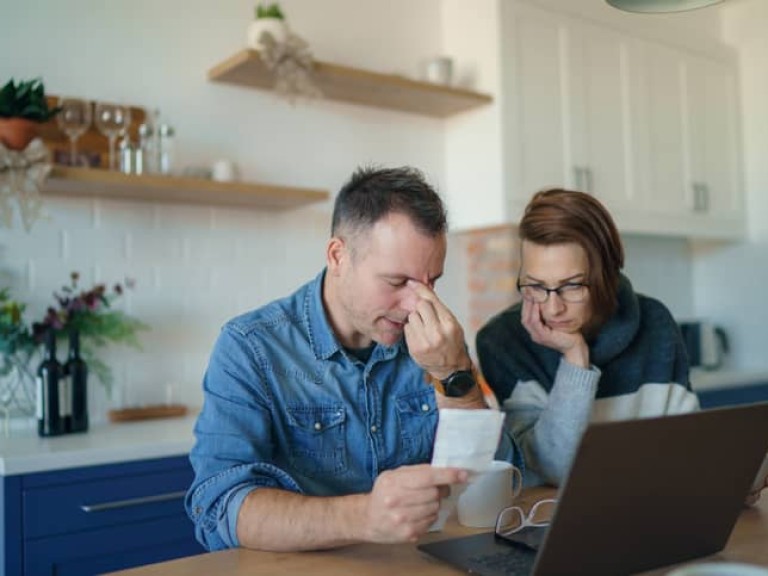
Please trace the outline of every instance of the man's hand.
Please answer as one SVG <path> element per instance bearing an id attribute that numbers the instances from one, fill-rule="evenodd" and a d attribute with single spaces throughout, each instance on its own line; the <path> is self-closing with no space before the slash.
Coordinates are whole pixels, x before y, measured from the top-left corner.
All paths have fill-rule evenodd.
<path id="1" fill-rule="evenodd" d="M 468 370 L 472 366 L 465 347 L 463 329 L 455 317 L 430 288 L 419 282 L 410 279 L 407 286 L 412 289 L 418 298 L 415 308 L 410 314 L 404 332 L 410 354 L 417 363 L 438 380 L 443 380 L 457 370 Z"/>
<path id="2" fill-rule="evenodd" d="M 542 319 L 540 304 L 523 299 L 521 315 L 521 321 L 535 343 L 555 350 L 561 353 L 569 363 L 585 368 L 589 368 L 589 350 L 583 335 L 579 332 L 571 333 L 555 330 L 546 325 Z"/>
<path id="3" fill-rule="evenodd" d="M 450 485 L 467 482 L 467 472 L 461 469 L 433 467 L 427 464 L 406 466 L 384 472 L 378 476 L 369 497 L 366 513 L 366 535 L 365 540 L 380 543 L 389 543 L 413 541 L 425 533 L 437 518 L 441 499 L 450 495 Z"/>

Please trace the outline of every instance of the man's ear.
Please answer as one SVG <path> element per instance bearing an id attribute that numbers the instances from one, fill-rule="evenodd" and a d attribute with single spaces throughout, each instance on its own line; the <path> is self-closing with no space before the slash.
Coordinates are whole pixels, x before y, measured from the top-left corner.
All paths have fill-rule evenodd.
<path id="1" fill-rule="evenodd" d="M 346 260 L 350 258 L 349 249 L 344 239 L 337 237 L 332 237 L 328 242 L 326 255 L 328 272 L 332 275 L 337 276 L 339 275 L 342 267 L 345 264 Z"/>

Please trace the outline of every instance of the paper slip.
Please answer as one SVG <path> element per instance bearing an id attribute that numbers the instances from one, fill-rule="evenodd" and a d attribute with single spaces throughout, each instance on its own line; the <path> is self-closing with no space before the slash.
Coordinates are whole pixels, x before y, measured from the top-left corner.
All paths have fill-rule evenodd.
<path id="1" fill-rule="evenodd" d="M 481 472 L 491 467 L 501 434 L 504 417 L 502 412 L 495 410 L 440 409 L 431 465 L 435 466 L 463 468 L 475 472 Z M 442 530 L 448 517 L 453 512 L 459 496 L 466 486 L 452 486 L 451 495 L 442 501 L 438 517 L 429 530 L 433 531 Z M 473 482 L 472 474 L 467 482 Z"/>
<path id="2" fill-rule="evenodd" d="M 502 412 L 494 410 L 486 410 L 440 409 L 431 465 L 442 467 L 457 467 L 479 472 L 486 470 L 490 467 L 499 443 L 504 417 Z"/>

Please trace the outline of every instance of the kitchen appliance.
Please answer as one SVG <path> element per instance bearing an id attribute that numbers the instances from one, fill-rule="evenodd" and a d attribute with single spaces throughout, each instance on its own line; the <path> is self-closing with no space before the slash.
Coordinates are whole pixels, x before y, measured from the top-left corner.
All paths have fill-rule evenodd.
<path id="1" fill-rule="evenodd" d="M 679 322 L 680 329 L 687 350 L 690 367 L 699 367 L 709 370 L 714 370 L 721 367 L 725 356 L 729 350 L 729 342 L 726 332 L 720 327 L 704 321 Z"/>

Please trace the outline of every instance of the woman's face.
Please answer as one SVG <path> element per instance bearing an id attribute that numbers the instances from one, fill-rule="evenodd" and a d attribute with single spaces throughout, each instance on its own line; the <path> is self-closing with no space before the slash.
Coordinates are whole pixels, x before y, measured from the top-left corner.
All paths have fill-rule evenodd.
<path id="1" fill-rule="evenodd" d="M 571 284 L 588 284 L 588 261 L 586 252 L 580 245 L 573 243 L 543 245 L 524 240 L 522 246 L 520 285 L 537 285 L 552 289 L 558 288 Z M 545 302 L 539 304 L 542 322 L 553 330 L 569 333 L 583 332 L 592 317 L 592 310 L 588 288 L 582 302 L 567 302 L 558 293 L 550 292 Z"/>

